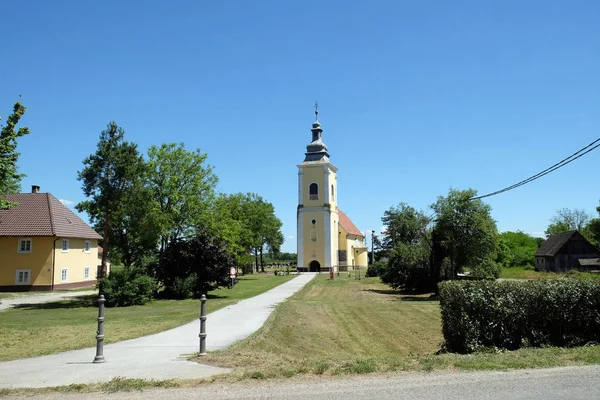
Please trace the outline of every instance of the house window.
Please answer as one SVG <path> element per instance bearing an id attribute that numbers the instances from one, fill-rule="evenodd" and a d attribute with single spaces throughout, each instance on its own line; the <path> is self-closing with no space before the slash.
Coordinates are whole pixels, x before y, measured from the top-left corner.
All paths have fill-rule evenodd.
<path id="1" fill-rule="evenodd" d="M 32 239 L 30 238 L 22 238 L 24 239 L 19 239 L 18 248 L 18 252 L 21 253 L 30 253 L 32 250 Z"/>
<path id="2" fill-rule="evenodd" d="M 90 278 L 90 267 L 88 266 L 87 265 L 84 269 L 84 280 L 89 280 Z"/>
<path id="3" fill-rule="evenodd" d="M 66 268 L 62 268 L 61 271 L 61 282 L 68 282 L 68 269 Z"/>
<path id="4" fill-rule="evenodd" d="M 84 252 L 87 253 L 91 253 L 91 243 L 88 239 L 87 241 L 86 239 L 84 247 Z"/>
<path id="5" fill-rule="evenodd" d="M 309 199 L 312 200 L 318 200 L 318 185 L 315 183 L 311 183 L 309 187 Z"/>
<path id="6" fill-rule="evenodd" d="M 29 269 L 17 269 L 16 272 L 16 284 L 19 285 L 25 285 L 30 284 L 30 280 L 31 270 Z"/>
<path id="7" fill-rule="evenodd" d="M 67 239 L 62 239 L 62 246 L 61 248 L 63 253 L 65 253 L 69 251 L 69 240 Z"/>

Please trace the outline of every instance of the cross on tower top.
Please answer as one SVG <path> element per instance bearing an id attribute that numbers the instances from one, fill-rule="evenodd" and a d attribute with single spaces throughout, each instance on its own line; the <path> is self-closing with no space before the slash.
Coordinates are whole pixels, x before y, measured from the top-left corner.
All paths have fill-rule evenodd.
<path id="1" fill-rule="evenodd" d="M 315 102 L 315 109 L 316 121 L 318 121 L 318 102 Z"/>

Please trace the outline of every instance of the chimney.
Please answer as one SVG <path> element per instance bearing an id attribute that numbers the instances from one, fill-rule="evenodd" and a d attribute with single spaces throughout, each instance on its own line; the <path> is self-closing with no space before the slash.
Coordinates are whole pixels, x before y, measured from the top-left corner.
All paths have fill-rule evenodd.
<path id="1" fill-rule="evenodd" d="M 32 188 L 31 193 L 40 193 L 40 186 L 34 185 L 32 185 Z"/>

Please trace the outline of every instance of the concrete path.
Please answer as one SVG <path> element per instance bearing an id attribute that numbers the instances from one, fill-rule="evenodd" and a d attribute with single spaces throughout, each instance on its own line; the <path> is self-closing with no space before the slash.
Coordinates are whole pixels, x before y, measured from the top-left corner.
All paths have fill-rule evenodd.
<path id="1" fill-rule="evenodd" d="M 230 370 L 187 361 L 185 356 L 198 352 L 199 342 L 199 321 L 197 320 L 183 326 L 153 335 L 111 344 L 104 347 L 104 354 L 107 362 L 102 364 L 92 364 L 96 348 L 91 348 L 67 352 L 59 354 L 0 363 L 0 388 L 37 387 L 61 386 L 77 383 L 88 383 L 108 381 L 116 377 L 158 379 L 180 378 L 184 379 L 203 378 L 227 372 Z M 303 274 L 260 295 L 242 301 L 209 314 L 207 320 L 207 351 L 223 349 L 257 331 L 264 323 L 276 304 L 288 298 L 314 278 L 314 274 Z M 106 321 L 106 329 L 110 330 L 110 315 Z"/>
<path id="2" fill-rule="evenodd" d="M 62 292 L 30 294 L 21 296 L 20 294 L 15 297 L 4 299 L 0 299 L 0 311 L 19 305 L 26 304 L 38 304 L 57 301 L 75 297 L 84 296 L 96 293 L 98 292 L 95 290 L 88 290 L 84 291 Z"/>

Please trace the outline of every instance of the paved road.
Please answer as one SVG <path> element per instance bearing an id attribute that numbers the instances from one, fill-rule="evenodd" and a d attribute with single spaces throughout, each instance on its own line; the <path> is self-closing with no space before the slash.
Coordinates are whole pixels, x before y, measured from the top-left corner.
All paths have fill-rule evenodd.
<path id="1" fill-rule="evenodd" d="M 408 399 L 413 400 L 496 400 L 500 399 L 521 400 L 596 399 L 600 398 L 600 366 L 590 366 L 504 372 L 445 373 L 394 375 L 385 377 L 377 376 L 355 376 L 342 379 L 286 380 L 276 382 L 226 385 L 222 384 L 214 384 L 193 388 L 107 394 L 107 393 L 70 394 L 60 393 L 26 398 L 40 400 L 88 400 L 100 398 L 110 400 L 143 400 L 151 399 L 172 400 L 205 399 L 217 400 L 224 399 L 275 399 L 290 400 L 309 399 L 313 400 L 330 399 L 356 400 L 361 399 L 396 400 Z"/>
<path id="2" fill-rule="evenodd" d="M 61 292 L 47 293 L 43 293 L 12 297 L 7 299 L 0 299 L 0 311 L 7 309 L 16 305 L 27 304 L 37 304 L 57 301 L 75 297 L 97 293 L 96 289 L 86 291 Z"/>
<path id="3" fill-rule="evenodd" d="M 75 383 L 90 383 L 109 380 L 119 377 L 153 379 L 188 378 L 203 378 L 230 371 L 229 370 L 187 361 L 185 355 L 198 352 L 199 340 L 199 323 L 197 320 L 183 326 L 153 335 L 104 346 L 104 352 L 107 362 L 103 364 L 91 364 L 95 354 L 95 348 L 91 348 L 67 352 L 59 354 L 0 363 L 0 388 L 63 386 Z M 300 289 L 313 278 L 315 274 L 305 274 L 293 279 L 262 294 L 216 311 L 207 316 L 207 350 L 212 351 L 224 348 L 252 334 L 262 326 L 272 311 L 274 305 L 286 299 Z M 106 313 L 106 330 L 110 329 L 110 313 Z"/>

